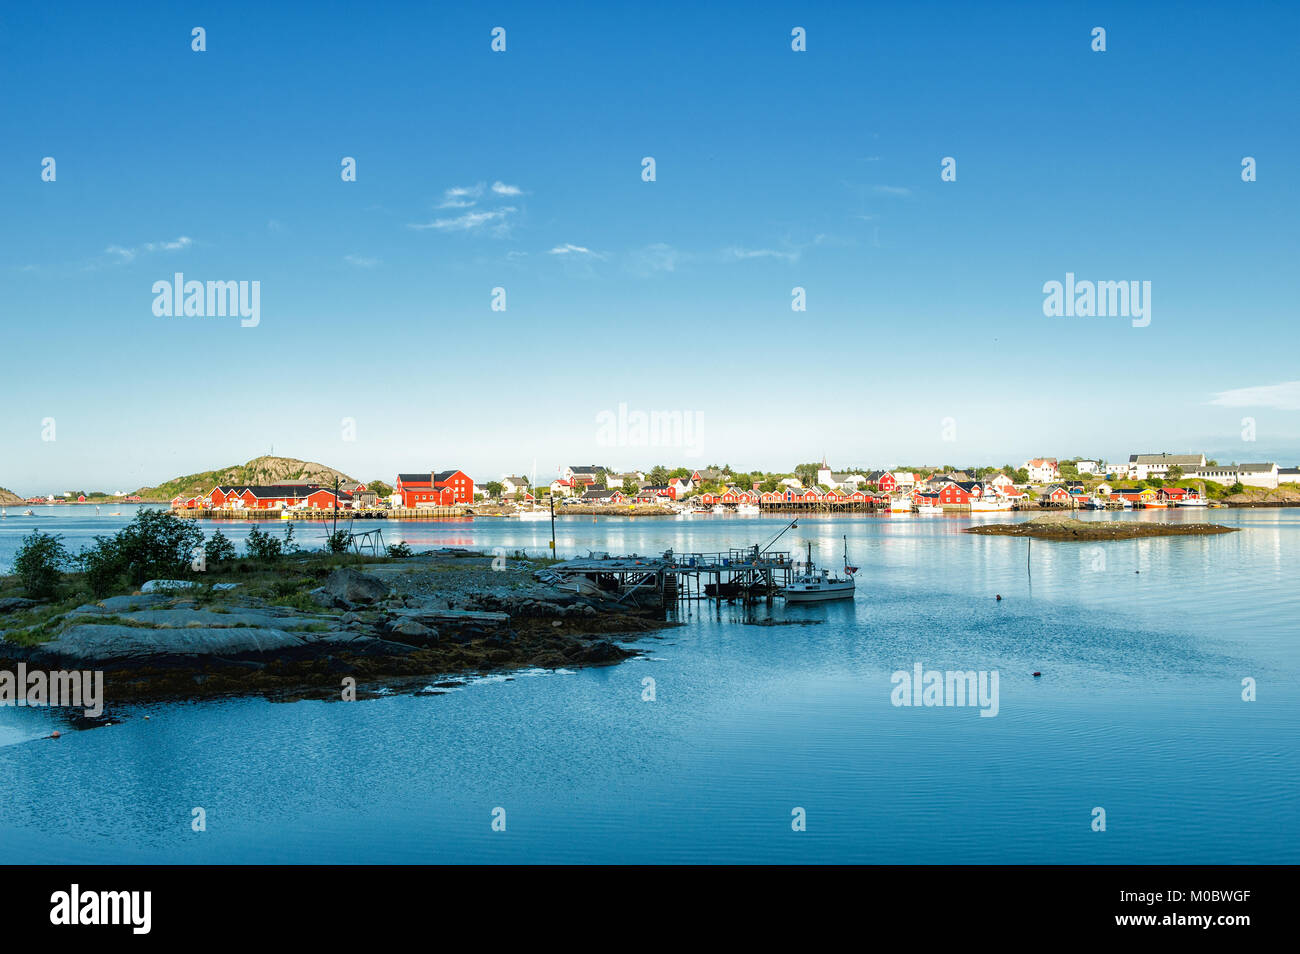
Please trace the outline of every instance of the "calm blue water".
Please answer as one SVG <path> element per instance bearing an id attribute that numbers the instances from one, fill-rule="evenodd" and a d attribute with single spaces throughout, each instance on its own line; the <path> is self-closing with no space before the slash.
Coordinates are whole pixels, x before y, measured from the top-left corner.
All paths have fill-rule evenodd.
<path id="1" fill-rule="evenodd" d="M 1026 541 L 960 534 L 970 517 L 806 519 L 785 538 L 833 563 L 847 532 L 851 557 L 863 567 L 853 603 L 771 610 L 774 620 L 817 620 L 817 625 L 749 626 L 740 608 L 694 607 L 680 627 L 639 642 L 648 656 L 609 668 L 486 679 L 443 695 L 349 703 L 234 701 L 130 708 L 119 725 L 43 740 L 59 717 L 40 710 L 0 709 L 0 840 L 8 861 L 346 862 L 541 861 L 1196 862 L 1252 863 L 1300 861 L 1300 597 L 1294 584 L 1300 509 L 1124 514 L 1113 519 L 1208 519 L 1243 527 L 1242 534 L 1088 545 L 1034 542 L 1026 574 Z M 709 517 L 687 520 L 563 519 L 558 532 L 560 553 L 714 550 L 768 538 L 782 520 Z M 976 708 L 893 707 L 890 674 L 921 661 L 927 669 L 998 670 L 1000 714 L 981 719 Z M 546 549 L 550 524 L 482 520 L 382 526 L 414 545 Z M 36 522 L 77 539 L 124 522 L 61 508 L 59 515 L 0 523 L 0 564 L 10 558 L 18 535 Z M 1244 677 L 1258 680 L 1258 702 L 1240 701 Z M 192 808 L 207 810 L 207 832 L 190 831 Z M 807 832 L 790 830 L 794 807 L 807 810 Z M 1107 831 L 1089 829 L 1095 806 L 1107 810 Z M 642 679 L 655 679 L 656 702 L 642 702 Z M 506 832 L 490 829 L 496 807 L 506 809 Z"/>

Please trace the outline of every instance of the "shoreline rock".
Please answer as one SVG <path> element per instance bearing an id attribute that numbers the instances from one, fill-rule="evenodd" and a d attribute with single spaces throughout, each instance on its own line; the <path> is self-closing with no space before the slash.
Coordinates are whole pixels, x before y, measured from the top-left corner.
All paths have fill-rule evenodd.
<path id="1" fill-rule="evenodd" d="M 1019 523 L 1009 524 L 989 524 L 964 528 L 962 532 L 981 535 L 1015 536 L 1062 541 L 1098 541 L 1136 539 L 1164 536 L 1209 535 L 1237 532 L 1239 528 L 1210 524 L 1202 524 L 1105 520 L 1082 521 L 1063 513 L 1048 512 Z"/>

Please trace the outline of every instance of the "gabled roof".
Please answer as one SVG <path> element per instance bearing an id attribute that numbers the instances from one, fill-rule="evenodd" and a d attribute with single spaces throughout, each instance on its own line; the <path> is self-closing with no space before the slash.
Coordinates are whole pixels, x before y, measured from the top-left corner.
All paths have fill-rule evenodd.
<path id="1" fill-rule="evenodd" d="M 278 485 L 248 486 L 238 489 L 241 495 L 246 492 L 259 499 L 276 498 L 297 498 L 304 497 L 319 490 L 326 489 L 315 485 L 279 484 Z"/>
<path id="2" fill-rule="evenodd" d="M 433 476 L 434 481 L 437 482 L 445 481 L 455 474 L 464 472 L 457 469 L 453 469 L 435 473 Z"/>
<path id="3" fill-rule="evenodd" d="M 1201 454 L 1162 454 L 1132 454 L 1129 458 L 1129 464 L 1144 465 L 1192 466 L 1194 467 L 1201 466 L 1205 456 Z"/>
<path id="4" fill-rule="evenodd" d="M 404 484 L 423 483 L 429 483 L 432 479 L 432 472 L 427 472 L 423 473 L 398 473 L 398 481 Z"/>

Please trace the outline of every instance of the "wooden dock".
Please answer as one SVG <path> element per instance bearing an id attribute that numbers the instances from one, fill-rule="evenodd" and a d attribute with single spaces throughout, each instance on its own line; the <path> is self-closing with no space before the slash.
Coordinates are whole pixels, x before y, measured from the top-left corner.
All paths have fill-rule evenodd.
<path id="1" fill-rule="evenodd" d="M 716 552 L 680 554 L 670 550 L 658 557 L 596 555 L 560 562 L 537 574 L 546 581 L 587 596 L 603 596 L 617 603 L 627 601 L 638 604 L 655 603 L 668 607 L 680 601 L 712 599 L 753 601 L 770 598 L 789 582 L 794 570 L 792 555 L 787 551 L 763 551 L 756 546 Z"/>
<path id="2" fill-rule="evenodd" d="M 438 519 L 471 519 L 473 514 L 459 507 L 432 507 L 428 508 L 400 508 L 344 509 L 290 508 L 283 509 L 275 508 L 262 509 L 248 508 L 217 509 L 179 508 L 172 511 L 176 516 L 200 519 L 246 521 L 263 520 L 315 520 L 319 521 L 388 520 L 412 521 Z"/>

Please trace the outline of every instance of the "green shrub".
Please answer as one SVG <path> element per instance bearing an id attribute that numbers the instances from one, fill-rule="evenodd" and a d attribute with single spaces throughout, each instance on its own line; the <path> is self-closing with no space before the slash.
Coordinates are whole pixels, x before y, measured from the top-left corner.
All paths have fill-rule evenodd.
<path id="1" fill-rule="evenodd" d="M 107 596 L 122 585 L 125 575 L 124 564 L 116 537 L 96 536 L 94 545 L 88 548 L 83 548 L 78 555 L 77 559 L 91 593 L 97 599 Z"/>
<path id="2" fill-rule="evenodd" d="M 210 563 L 220 563 L 235 559 L 236 554 L 235 547 L 231 541 L 218 529 L 204 547 L 206 561 Z"/>
<path id="3" fill-rule="evenodd" d="M 404 542 L 387 545 L 387 553 L 390 558 L 407 558 L 412 556 L 412 551 L 408 544 Z"/>
<path id="4" fill-rule="evenodd" d="M 27 595 L 33 599 L 45 599 L 53 596 L 61 575 L 61 570 L 68 562 L 69 556 L 60 536 L 33 531 L 30 535 L 23 537 L 13 565 L 14 573 L 18 576 Z"/>
<path id="5" fill-rule="evenodd" d="M 351 534 L 343 529 L 332 533 L 328 534 L 325 547 L 326 552 L 333 554 L 341 554 L 347 552 L 351 541 Z"/>
<path id="6" fill-rule="evenodd" d="M 87 575 L 98 580 L 100 586 L 110 586 L 112 581 L 120 579 L 137 586 L 150 579 L 163 578 L 184 578 L 193 574 L 192 561 L 196 550 L 203 542 L 203 534 L 199 528 L 166 511 L 153 509 L 145 509 L 138 512 L 131 522 L 113 537 L 96 536 L 94 547 L 82 550 L 79 558 Z"/>
<path id="7" fill-rule="evenodd" d="M 249 557 L 270 561 L 277 561 L 281 556 L 283 551 L 282 542 L 254 525 L 245 541 L 246 552 Z"/>

